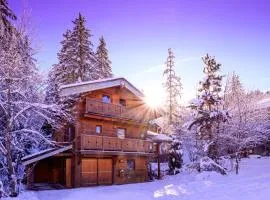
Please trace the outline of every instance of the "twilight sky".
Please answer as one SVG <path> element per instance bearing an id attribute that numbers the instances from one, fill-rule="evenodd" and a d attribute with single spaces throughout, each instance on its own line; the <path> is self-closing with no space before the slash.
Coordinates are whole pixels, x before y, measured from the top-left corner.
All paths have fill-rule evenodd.
<path id="1" fill-rule="evenodd" d="M 37 37 L 36 44 L 41 47 L 37 57 L 41 70 L 46 73 L 57 60 L 56 54 L 60 48 L 60 42 L 65 31 L 72 28 L 72 22 L 80 11 L 87 18 L 87 26 L 93 34 L 92 40 L 96 47 L 99 36 L 103 35 L 107 43 L 112 64 L 113 72 L 116 76 L 124 76 L 140 89 L 158 97 L 162 97 L 162 74 L 169 46 L 173 49 L 176 57 L 176 73 L 181 77 L 184 90 L 184 100 L 194 97 L 198 81 L 202 78 L 202 67 L 201 56 L 207 53 L 214 56 L 222 65 L 222 73 L 226 74 L 233 71 L 239 74 L 245 88 L 249 90 L 258 88 L 264 90 L 270 90 L 270 0 L 228 0 L 224 1 L 218 0 L 205 1 L 159 0 L 9 0 L 10 6 L 19 17 L 25 8 L 31 9 L 31 20 Z"/>

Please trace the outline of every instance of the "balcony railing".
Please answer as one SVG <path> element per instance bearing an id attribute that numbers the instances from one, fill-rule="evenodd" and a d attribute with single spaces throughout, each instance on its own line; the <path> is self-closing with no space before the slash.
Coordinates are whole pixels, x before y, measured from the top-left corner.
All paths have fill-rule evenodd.
<path id="1" fill-rule="evenodd" d="M 147 140 L 135 139 L 128 139 L 130 138 L 121 139 L 117 137 L 99 136 L 82 134 L 81 137 L 81 150 L 90 150 L 111 151 L 132 152 L 138 152 L 151 153 L 155 152 L 155 147 L 152 142 L 146 141 Z"/>
<path id="2" fill-rule="evenodd" d="M 140 121 L 146 121 L 144 116 L 139 112 L 137 108 L 135 109 L 128 108 L 125 106 L 118 105 L 109 103 L 105 103 L 91 98 L 87 98 L 86 101 L 86 113 L 98 114 L 100 115 L 113 117 L 117 118 L 133 120 Z"/>

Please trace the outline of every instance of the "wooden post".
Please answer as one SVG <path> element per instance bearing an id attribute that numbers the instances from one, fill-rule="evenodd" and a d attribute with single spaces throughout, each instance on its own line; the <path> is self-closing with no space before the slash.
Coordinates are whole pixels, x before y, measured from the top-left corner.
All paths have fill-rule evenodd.
<path id="1" fill-rule="evenodd" d="M 157 143 L 157 155 L 158 169 L 158 179 L 161 179 L 160 166 L 160 143 Z"/>
<path id="2" fill-rule="evenodd" d="M 26 185 L 27 189 L 32 189 L 34 181 L 34 166 L 35 165 L 31 164 L 27 166 L 26 169 L 26 179 L 27 183 Z"/>
<path id="3" fill-rule="evenodd" d="M 65 160 L 66 164 L 66 175 L 65 173 L 66 179 L 66 186 L 67 188 L 71 188 L 72 187 L 71 172 L 71 158 L 68 158 Z"/>

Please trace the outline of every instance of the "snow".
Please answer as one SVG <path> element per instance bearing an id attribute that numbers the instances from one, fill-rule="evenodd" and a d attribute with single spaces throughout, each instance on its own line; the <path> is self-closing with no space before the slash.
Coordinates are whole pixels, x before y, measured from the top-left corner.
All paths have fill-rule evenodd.
<path id="1" fill-rule="evenodd" d="M 114 78 L 99 79 L 97 80 L 91 81 L 79 82 L 71 84 L 65 85 L 60 86 L 60 96 L 66 96 L 88 92 L 96 90 L 118 86 L 123 87 L 123 86 L 137 96 L 143 100 L 144 94 L 132 84 L 129 81 L 122 77 L 116 77 Z"/>
<path id="2" fill-rule="evenodd" d="M 99 79 L 97 80 L 87 81 L 74 83 L 60 86 L 60 89 L 72 87 L 83 85 L 91 84 L 96 83 L 110 81 L 121 79 L 125 79 L 122 77 L 114 77 L 112 78 Z"/>
<path id="3" fill-rule="evenodd" d="M 224 176 L 214 172 L 193 173 L 183 172 L 174 176 L 166 176 L 163 180 L 146 183 L 106 186 L 60 190 L 38 191 L 40 192 L 26 191 L 16 198 L 10 198 L 9 200 L 62 200 L 71 200 L 86 199 L 105 200 L 109 199 L 114 200 L 149 200 L 154 199 L 169 200 L 173 199 L 190 200 L 268 200 L 270 195 L 270 158 L 263 157 L 259 159 L 255 157 L 248 159 L 242 159 L 240 169 L 240 174 L 231 173 L 228 175 Z"/>
<path id="4" fill-rule="evenodd" d="M 166 171 L 170 170 L 169 169 L 168 166 L 168 163 L 166 162 L 164 163 L 160 163 L 160 167 L 161 173 L 162 171 L 165 175 Z M 158 169 L 158 164 L 153 162 L 154 163 L 151 163 L 152 172 L 153 171 L 157 171 Z"/>
<path id="5" fill-rule="evenodd" d="M 199 106 L 201 106 L 203 102 L 202 99 L 196 98 L 194 99 L 192 99 L 189 103 L 193 106 L 201 107 Z"/>
<path id="6" fill-rule="evenodd" d="M 172 138 L 164 134 L 161 134 L 150 131 L 147 131 L 147 135 L 152 139 L 150 140 L 157 141 L 164 141 L 171 142 L 172 140 Z"/>
<path id="7" fill-rule="evenodd" d="M 27 158 L 33 157 L 37 155 L 41 155 L 40 154 L 48 152 L 52 150 L 54 148 L 50 148 L 40 151 L 38 151 L 29 155 L 23 157 L 22 160 L 29 159 Z"/>

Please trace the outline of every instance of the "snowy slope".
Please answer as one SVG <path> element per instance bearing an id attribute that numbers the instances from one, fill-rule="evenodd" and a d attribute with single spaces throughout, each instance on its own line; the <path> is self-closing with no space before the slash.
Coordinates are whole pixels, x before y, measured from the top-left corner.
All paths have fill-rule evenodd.
<path id="1" fill-rule="evenodd" d="M 241 161 L 240 175 L 231 174 L 227 176 L 223 176 L 215 173 L 210 173 L 192 174 L 184 173 L 174 176 L 167 176 L 164 180 L 147 183 L 112 186 L 108 186 L 87 188 L 82 188 L 66 190 L 56 190 L 36 192 L 28 191 L 22 193 L 19 199 L 22 200 L 51 200 L 55 199 L 60 200 L 77 200 L 81 199 L 108 200 L 145 200 L 156 199 L 167 200 L 171 199 L 192 200 L 270 200 L 270 158 L 262 158 L 260 159 L 254 158 L 244 159 Z"/>

